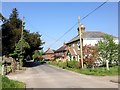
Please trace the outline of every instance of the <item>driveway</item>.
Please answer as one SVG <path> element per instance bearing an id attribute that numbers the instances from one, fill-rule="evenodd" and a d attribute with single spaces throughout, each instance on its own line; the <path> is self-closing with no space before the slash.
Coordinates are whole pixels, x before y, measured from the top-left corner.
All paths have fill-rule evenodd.
<path id="1" fill-rule="evenodd" d="M 118 88 L 118 83 L 116 83 L 110 82 L 110 79 L 117 79 L 117 75 L 115 78 L 115 76 L 111 77 L 113 76 L 108 77 L 107 75 L 107 77 L 99 76 L 92 76 L 80 74 L 70 71 L 57 68 L 56 67 L 45 64 L 39 65 L 35 63 L 33 63 L 33 66 L 28 66 L 26 70 L 26 71 L 22 72 L 24 73 L 14 74 L 8 75 L 8 77 L 12 79 L 21 81 L 26 83 L 26 87 L 29 88 Z M 32 65 L 31 63 L 30 65 Z"/>

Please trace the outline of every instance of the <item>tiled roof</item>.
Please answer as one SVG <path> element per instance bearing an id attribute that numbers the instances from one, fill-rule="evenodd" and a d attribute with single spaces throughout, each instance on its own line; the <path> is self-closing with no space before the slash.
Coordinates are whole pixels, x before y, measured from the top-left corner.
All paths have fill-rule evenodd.
<path id="1" fill-rule="evenodd" d="M 101 38 L 106 34 L 102 32 L 98 32 L 88 31 L 89 32 L 85 32 L 83 35 L 83 38 Z"/>
<path id="2" fill-rule="evenodd" d="M 107 33 L 100 32 L 90 31 L 86 31 L 88 32 L 84 32 L 82 36 L 84 40 L 84 38 L 103 38 L 103 36 Z M 79 35 L 78 35 L 72 39 L 68 42 L 67 41 L 67 45 L 69 43 L 71 43 L 75 41 L 79 40 Z M 114 37 L 116 38 L 115 35 Z"/>
<path id="3" fill-rule="evenodd" d="M 58 52 L 65 51 L 66 50 L 66 46 L 62 45 L 64 46 L 62 46 L 58 49 L 54 52 Z"/>
<path id="4" fill-rule="evenodd" d="M 54 53 L 54 51 L 49 48 L 44 54 L 49 54 Z"/>

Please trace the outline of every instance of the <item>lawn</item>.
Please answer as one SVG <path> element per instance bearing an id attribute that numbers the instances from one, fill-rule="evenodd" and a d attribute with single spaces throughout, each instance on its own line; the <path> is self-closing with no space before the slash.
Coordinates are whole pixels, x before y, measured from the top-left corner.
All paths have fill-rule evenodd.
<path id="1" fill-rule="evenodd" d="M 13 80 L 11 80 L 7 77 L 6 76 L 2 76 L 2 90 L 14 90 L 16 87 L 16 89 L 25 90 L 25 84 L 22 82 L 17 81 Z M 1 76 L 0 75 L 0 77 L 1 77 Z"/>

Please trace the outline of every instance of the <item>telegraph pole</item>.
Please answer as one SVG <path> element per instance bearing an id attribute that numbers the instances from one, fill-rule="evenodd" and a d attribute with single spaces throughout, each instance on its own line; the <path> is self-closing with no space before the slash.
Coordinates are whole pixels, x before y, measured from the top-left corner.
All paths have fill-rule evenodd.
<path id="1" fill-rule="evenodd" d="M 22 30 L 21 35 L 21 39 L 23 39 L 23 35 L 24 25 L 23 27 L 24 23 L 24 16 L 22 19 Z"/>
<path id="2" fill-rule="evenodd" d="M 23 54 L 23 36 L 24 24 L 24 17 L 22 17 L 22 24 L 21 37 L 21 53 Z M 19 62 L 19 70 L 21 65 L 22 67 L 23 62 L 22 64 L 23 57 L 22 55 L 22 57 Z"/>
<path id="3" fill-rule="evenodd" d="M 78 28 L 79 32 L 78 30 L 80 41 L 80 52 L 81 64 L 82 70 L 83 68 L 83 55 L 82 46 L 83 48 L 82 39 L 82 32 L 80 22 L 80 17 L 78 17 L 78 24 L 79 30 Z"/>
<path id="4" fill-rule="evenodd" d="M 22 44 L 23 39 L 23 35 L 24 25 L 24 17 L 22 17 L 22 25 L 21 38 L 21 50 L 23 54 L 23 47 L 22 49 L 23 45 L 22 47 L 23 42 Z"/>

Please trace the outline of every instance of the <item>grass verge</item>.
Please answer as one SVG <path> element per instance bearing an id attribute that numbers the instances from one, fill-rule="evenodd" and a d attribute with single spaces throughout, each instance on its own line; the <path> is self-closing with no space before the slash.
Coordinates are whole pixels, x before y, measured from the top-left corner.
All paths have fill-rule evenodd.
<path id="1" fill-rule="evenodd" d="M 16 89 L 25 90 L 25 83 L 14 80 L 10 80 L 9 78 L 5 76 L 0 76 L 1 77 L 2 77 L 2 90 L 8 90 L 6 89 L 13 90 L 16 88 Z"/>
<path id="2" fill-rule="evenodd" d="M 118 66 L 113 66 L 115 67 L 110 67 L 110 70 L 106 70 L 106 68 L 105 67 L 101 67 L 93 69 L 79 69 L 67 68 L 65 69 L 69 70 L 79 73 L 87 75 L 91 75 L 100 76 L 114 76 L 118 75 Z"/>
<path id="3" fill-rule="evenodd" d="M 61 62 L 59 66 L 59 63 L 55 63 L 55 62 L 50 61 L 46 63 L 48 63 L 48 64 L 56 66 L 60 68 L 65 69 L 79 73 L 87 75 L 91 75 L 100 76 L 114 76 L 118 75 L 118 66 L 116 66 L 110 67 L 110 70 L 106 70 L 106 67 L 98 67 L 93 69 L 91 68 L 87 68 L 83 69 L 73 68 L 65 66 L 65 63 L 62 64 Z"/>

